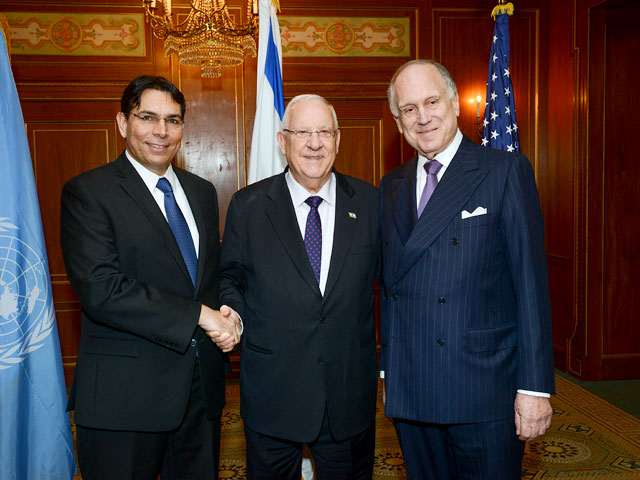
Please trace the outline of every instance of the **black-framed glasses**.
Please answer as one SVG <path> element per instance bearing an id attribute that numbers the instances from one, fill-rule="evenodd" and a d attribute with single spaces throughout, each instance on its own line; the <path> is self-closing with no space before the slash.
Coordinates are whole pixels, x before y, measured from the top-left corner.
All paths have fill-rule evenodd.
<path id="1" fill-rule="evenodd" d="M 325 140 L 333 138 L 338 130 L 317 130 L 313 131 L 303 130 L 297 130 L 283 129 L 283 131 L 293 135 L 299 139 L 309 139 L 315 132 L 320 139 L 325 139 Z"/>
<path id="2" fill-rule="evenodd" d="M 182 118 L 178 117 L 162 117 L 154 115 L 148 114 L 139 114 L 131 112 L 131 114 L 140 120 L 144 125 L 149 126 L 157 126 L 160 121 L 164 121 L 168 129 L 179 130 L 184 126 L 184 122 Z"/>

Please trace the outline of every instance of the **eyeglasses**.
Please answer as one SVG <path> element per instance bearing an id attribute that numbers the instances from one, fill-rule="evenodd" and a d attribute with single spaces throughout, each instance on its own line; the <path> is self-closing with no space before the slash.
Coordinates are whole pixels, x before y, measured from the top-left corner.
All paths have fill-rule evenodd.
<path id="1" fill-rule="evenodd" d="M 296 138 L 301 139 L 309 139 L 315 132 L 320 139 L 324 139 L 326 140 L 334 137 L 334 136 L 338 130 L 318 130 L 314 131 L 302 130 L 295 130 L 283 129 L 283 131 L 291 134 L 295 135 Z"/>
<path id="2" fill-rule="evenodd" d="M 181 129 L 184 125 L 183 119 L 179 117 L 171 117 L 165 118 L 154 115 L 144 114 L 142 115 L 131 112 L 131 114 L 137 118 L 146 126 L 157 126 L 161 120 L 164 121 L 167 128 L 173 130 L 177 130 Z"/>

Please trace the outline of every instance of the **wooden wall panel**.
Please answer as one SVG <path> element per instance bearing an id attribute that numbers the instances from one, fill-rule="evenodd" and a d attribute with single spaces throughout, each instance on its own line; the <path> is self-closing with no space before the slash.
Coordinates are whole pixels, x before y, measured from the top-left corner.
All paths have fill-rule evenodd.
<path id="1" fill-rule="evenodd" d="M 567 356 L 567 349 L 568 339 L 574 337 L 576 325 L 573 319 L 573 302 L 572 287 L 574 278 L 574 274 L 571 261 L 548 254 L 549 284 L 552 313 L 554 363 L 556 368 L 565 371 L 569 370 Z"/>
<path id="2" fill-rule="evenodd" d="M 380 173 L 380 152 L 379 143 L 381 126 L 379 121 L 365 121 L 343 120 L 340 126 L 341 138 L 339 152 L 335 164 L 335 168 L 340 171 L 375 184 L 380 181 L 376 177 L 376 172 Z"/>
<path id="3" fill-rule="evenodd" d="M 637 322 L 640 311 L 640 297 L 637 293 L 637 286 L 640 282 L 640 256 L 637 252 L 637 247 L 640 243 L 640 228 L 634 219 L 640 219 L 640 165 L 636 149 L 628 139 L 635 139 L 640 132 L 636 122 L 630 121 L 640 109 L 640 97 L 635 93 L 640 81 L 640 66 L 637 60 L 637 53 L 640 49 L 640 21 L 636 20 L 639 10 L 626 12 L 615 12 L 607 22 L 605 59 L 604 131 L 603 184 L 603 222 L 601 227 L 604 234 L 603 260 L 604 266 L 604 297 L 607 301 L 604 307 L 604 317 L 603 354 L 605 358 L 637 356 L 638 372 L 640 372 L 640 333 Z M 632 20 L 626 17 L 632 14 Z M 593 166 L 597 168 L 598 161 Z"/>
<path id="4" fill-rule="evenodd" d="M 395 123 L 390 115 L 386 114 L 388 107 L 386 102 L 382 100 L 375 101 L 349 100 L 337 100 L 332 102 L 336 110 L 341 131 L 341 139 L 340 150 L 336 162 L 336 169 L 342 172 L 367 181 L 375 185 L 379 185 L 380 180 L 385 171 L 383 142 L 389 130 L 396 131 Z M 395 151 L 393 157 L 398 158 L 398 150 Z M 398 142 L 394 147 L 398 149 Z"/>
<path id="5" fill-rule="evenodd" d="M 64 267 L 60 253 L 60 231 L 59 227 L 60 207 L 60 195 L 62 187 L 68 179 L 80 173 L 108 162 L 113 158 L 115 134 L 113 122 L 89 124 L 67 123 L 42 123 L 32 122 L 27 124 L 27 132 L 30 138 L 30 146 L 38 195 L 40 199 L 47 199 L 40 202 L 44 233 L 48 252 L 50 272 L 52 276 L 64 275 Z"/>
<path id="6" fill-rule="evenodd" d="M 556 367 L 566 371 L 570 370 L 569 353 L 570 339 L 581 333 L 577 330 L 576 316 L 575 257 L 575 207 L 574 184 L 576 126 L 575 101 L 576 72 L 574 64 L 577 60 L 574 49 L 573 0 L 565 0 L 554 3 L 554 14 L 549 17 L 549 37 L 553 40 L 548 42 L 546 59 L 540 71 L 548 71 L 548 86 L 546 90 L 546 100 L 542 94 L 540 104 L 546 107 L 546 115 L 541 115 L 541 132 L 542 144 L 548 154 L 541 153 L 538 174 L 538 180 L 541 204 L 545 221 L 545 236 L 549 265 L 550 290 L 553 320 L 553 341 Z"/>
<path id="7" fill-rule="evenodd" d="M 577 257 L 576 284 L 576 333 L 569 339 L 568 356 L 570 372 L 587 379 L 640 378 L 640 332 L 636 326 L 640 308 L 636 287 L 640 279 L 640 265 L 635 246 L 640 239 L 640 234 L 635 221 L 640 214 L 637 203 L 640 193 L 636 179 L 640 174 L 640 168 L 629 140 L 639 137 L 640 129 L 636 123 L 628 121 L 640 106 L 635 89 L 640 80 L 640 69 L 635 58 L 635 51 L 640 45 L 640 8 L 635 1 L 586 1 L 577 3 L 577 44 L 581 54 L 577 95 L 579 102 L 577 177 L 576 189 L 577 219 L 575 237 Z"/>
<path id="8" fill-rule="evenodd" d="M 225 76 L 217 79 L 202 79 L 197 69 L 179 66 L 178 84 L 187 99 L 187 107 L 181 159 L 178 163 L 186 169 L 212 182 L 217 190 L 220 209 L 220 229 L 222 234 L 227 210 L 232 194 L 245 185 L 245 153 L 247 149 L 244 132 L 245 118 L 244 82 L 243 67 L 228 69 Z"/>
<path id="9" fill-rule="evenodd" d="M 77 359 L 77 354 L 81 336 L 81 328 L 80 321 L 81 309 L 78 301 L 68 302 L 61 302 L 55 301 L 55 305 L 58 334 L 60 341 L 64 373 L 67 385 L 70 386 Z"/>

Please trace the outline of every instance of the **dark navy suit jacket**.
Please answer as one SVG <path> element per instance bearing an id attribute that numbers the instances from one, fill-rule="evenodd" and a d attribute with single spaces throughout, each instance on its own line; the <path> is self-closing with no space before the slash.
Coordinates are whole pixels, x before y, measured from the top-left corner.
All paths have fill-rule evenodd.
<path id="1" fill-rule="evenodd" d="M 443 424 L 491 421 L 514 416 L 513 405 L 517 389 L 554 393 L 554 385 L 549 294 L 542 219 L 533 170 L 525 156 L 480 147 L 465 137 L 420 218 L 416 218 L 416 158 L 384 176 L 381 187 L 380 223 L 383 253 L 382 342 L 381 368 L 385 370 L 386 416 Z M 462 218 L 462 211 L 475 212 L 478 207 L 486 208 L 486 214 Z"/>

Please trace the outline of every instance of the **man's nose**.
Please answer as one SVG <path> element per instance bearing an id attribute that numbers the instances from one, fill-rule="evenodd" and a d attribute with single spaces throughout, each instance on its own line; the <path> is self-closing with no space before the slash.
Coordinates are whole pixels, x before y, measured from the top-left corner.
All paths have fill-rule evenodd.
<path id="1" fill-rule="evenodd" d="M 159 118 L 155 124 L 154 125 L 153 129 L 153 133 L 158 136 L 163 137 L 167 136 L 168 130 L 167 123 L 166 125 L 166 120 L 163 118 Z"/>
<path id="2" fill-rule="evenodd" d="M 315 131 L 313 131 L 307 141 L 307 145 L 311 148 L 315 150 L 319 149 L 322 145 L 322 140 L 320 139 L 319 132 Z"/>
<path id="3" fill-rule="evenodd" d="M 429 122 L 431 117 L 431 115 L 428 111 L 428 110 L 424 105 L 420 105 L 419 107 L 418 105 L 418 115 L 417 120 L 419 124 L 425 124 Z"/>

